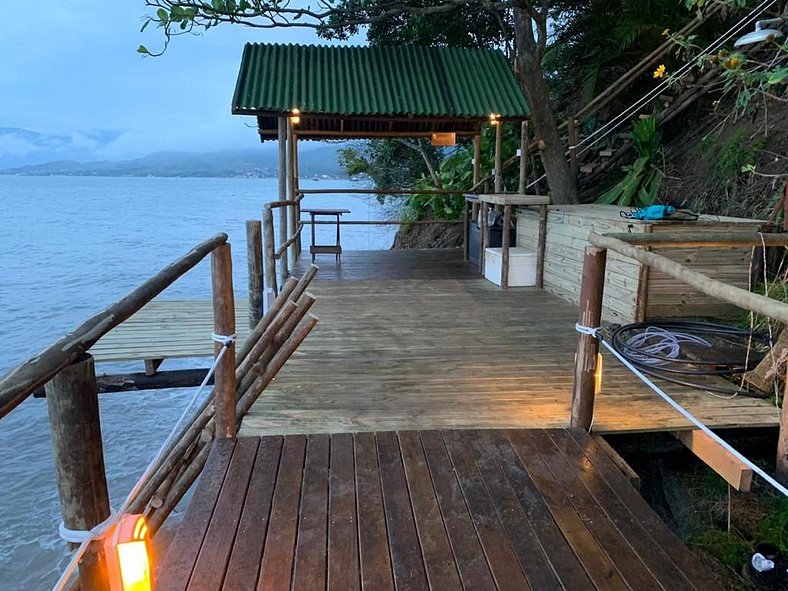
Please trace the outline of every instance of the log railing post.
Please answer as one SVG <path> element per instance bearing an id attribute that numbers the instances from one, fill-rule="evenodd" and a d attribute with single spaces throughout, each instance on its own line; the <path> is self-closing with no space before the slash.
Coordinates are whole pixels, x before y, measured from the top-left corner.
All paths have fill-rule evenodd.
<path id="1" fill-rule="evenodd" d="M 234 295 L 233 289 L 231 248 L 229 244 L 223 244 L 213 251 L 211 260 L 214 331 L 217 335 L 231 336 L 236 333 Z M 236 434 L 236 387 L 235 364 L 235 343 L 230 343 L 216 368 L 215 375 L 214 395 L 216 418 L 216 438 L 234 438 Z M 215 353 L 217 356 L 224 346 L 218 341 L 215 345 Z"/>
<path id="2" fill-rule="evenodd" d="M 60 371 L 45 386 L 57 482 L 64 525 L 67 529 L 87 531 L 106 520 L 111 514 L 104 462 L 103 449 L 94 361 L 90 354 L 84 353 L 75 361 Z M 108 588 L 101 541 L 91 543 L 79 565 L 79 578 L 82 589 L 94 589 L 100 591 Z"/>
<path id="3" fill-rule="evenodd" d="M 575 363 L 574 383 L 571 412 L 571 427 L 589 430 L 593 422 L 595 389 L 599 343 L 596 337 L 582 333 L 578 335 Z M 595 328 L 600 326 L 601 319 L 607 249 L 590 246 L 585 249 L 579 308 L 579 324 L 584 327 Z"/>
<path id="4" fill-rule="evenodd" d="M 279 191 L 280 190 L 278 198 L 281 202 L 290 200 L 290 190 L 292 185 L 291 166 L 291 157 L 292 153 L 289 148 L 290 144 L 290 127 L 289 118 L 281 117 L 279 121 L 278 138 L 279 136 L 280 163 L 280 167 L 284 165 L 284 169 L 280 169 Z M 288 241 L 288 212 L 287 208 L 279 208 L 279 241 L 280 245 Z M 281 282 L 283 285 L 288 276 L 288 253 L 286 249 L 279 258 L 280 262 L 280 276 Z"/>
<path id="5" fill-rule="evenodd" d="M 264 250 L 264 260 L 265 266 L 264 277 L 267 288 L 272 290 L 274 296 L 278 295 L 276 269 L 275 246 L 274 230 L 273 213 L 271 209 L 266 207 L 263 211 L 263 228 Z"/>
<path id="6" fill-rule="evenodd" d="M 248 282 L 249 327 L 253 329 L 257 324 L 262 316 L 263 304 L 263 265 L 262 242 L 262 226 L 260 221 L 254 220 L 246 220 Z"/>
<path id="7" fill-rule="evenodd" d="M 511 205 L 505 205 L 504 209 L 502 235 L 502 251 L 501 282 L 501 286 L 503 289 L 507 289 L 509 285 L 510 243 L 510 231 L 512 207 Z"/>
<path id="8" fill-rule="evenodd" d="M 777 447 L 776 470 L 776 478 L 783 484 L 788 486 L 788 395 L 788 379 L 786 379 L 783 394 L 782 407 Z"/>

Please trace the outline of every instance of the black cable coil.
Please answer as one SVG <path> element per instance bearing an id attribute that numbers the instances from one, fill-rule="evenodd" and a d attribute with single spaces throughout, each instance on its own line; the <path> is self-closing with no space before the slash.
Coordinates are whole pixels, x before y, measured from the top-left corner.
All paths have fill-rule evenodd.
<path id="1" fill-rule="evenodd" d="M 768 335 L 737 327 L 698 321 L 672 321 L 668 320 L 638 323 L 615 327 L 608 332 L 607 340 L 618 353 L 644 374 L 684 386 L 727 394 L 743 393 L 740 386 L 719 384 L 719 380 L 705 380 L 697 378 L 713 376 L 732 378 L 756 367 L 770 349 L 770 340 Z"/>

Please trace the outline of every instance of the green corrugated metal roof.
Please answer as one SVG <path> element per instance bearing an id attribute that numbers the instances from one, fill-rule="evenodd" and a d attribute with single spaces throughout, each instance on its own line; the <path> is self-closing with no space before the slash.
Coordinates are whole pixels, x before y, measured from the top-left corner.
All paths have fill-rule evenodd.
<path id="1" fill-rule="evenodd" d="M 493 112 L 504 118 L 525 118 L 528 113 L 525 97 L 506 59 L 500 51 L 466 48 L 396 46 L 380 47 L 316 46 L 272 44 L 246 44 L 233 101 L 233 114 L 285 113 L 296 107 L 306 114 L 343 116 L 487 118 Z"/>

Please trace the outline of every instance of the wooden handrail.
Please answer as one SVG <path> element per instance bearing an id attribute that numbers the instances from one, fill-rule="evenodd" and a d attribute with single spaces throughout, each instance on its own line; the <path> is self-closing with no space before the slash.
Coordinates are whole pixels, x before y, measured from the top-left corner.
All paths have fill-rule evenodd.
<path id="1" fill-rule="evenodd" d="M 714 232 L 703 232 L 689 236 L 683 233 L 648 234 L 644 233 L 612 233 L 604 234 L 605 238 L 616 239 L 633 246 L 644 246 L 682 248 L 686 247 L 701 248 L 734 247 L 788 246 L 788 233 L 737 234 Z"/>
<path id="2" fill-rule="evenodd" d="M 443 195 L 462 194 L 464 190 L 432 189 L 381 189 L 367 188 L 361 189 L 355 188 L 337 189 L 300 189 L 298 193 L 302 195 L 341 194 L 376 194 L 396 196 L 401 195 L 405 196 L 412 195 L 426 194 L 433 195 Z"/>
<path id="3" fill-rule="evenodd" d="M 275 258 L 279 259 L 284 251 L 286 251 L 288 247 L 296 241 L 300 235 L 305 223 L 306 222 L 299 222 L 297 229 L 292 236 L 279 247 L 275 254 Z"/>
<path id="4" fill-rule="evenodd" d="M 417 225 L 440 224 L 458 224 L 463 223 L 463 220 L 427 220 L 405 221 L 383 220 L 340 220 L 340 225 Z M 317 220 L 313 222 L 306 220 L 301 223 L 304 225 L 336 225 L 337 221 L 321 221 Z"/>
<path id="5" fill-rule="evenodd" d="M 281 201 L 269 202 L 264 205 L 264 209 L 271 210 L 273 209 L 297 205 L 298 201 L 296 200 L 283 200 Z"/>
<path id="6" fill-rule="evenodd" d="M 673 278 L 694 288 L 700 292 L 748 310 L 788 324 L 788 304 L 718 281 L 685 266 L 664 256 L 634 246 L 616 238 L 591 232 L 588 239 L 591 244 L 599 248 L 610 250 L 658 270 Z M 752 244 L 761 245 L 760 238 L 757 234 L 752 240 Z"/>
<path id="7" fill-rule="evenodd" d="M 40 353 L 23 362 L 0 379 L 0 418 L 4 417 L 29 396 L 39 387 L 93 346 L 100 338 L 134 314 L 202 260 L 218 246 L 226 243 L 228 238 L 227 234 L 221 233 L 200 244 L 186 254 L 163 269 L 125 297 L 92 317 Z"/>

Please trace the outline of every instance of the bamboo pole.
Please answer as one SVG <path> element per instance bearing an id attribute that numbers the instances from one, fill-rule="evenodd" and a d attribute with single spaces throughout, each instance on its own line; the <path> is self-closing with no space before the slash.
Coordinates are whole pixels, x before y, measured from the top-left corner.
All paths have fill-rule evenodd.
<path id="1" fill-rule="evenodd" d="M 262 245 L 262 225 L 260 221 L 254 220 L 247 220 L 246 224 L 248 279 L 249 325 L 253 329 L 262 317 L 263 311 L 263 268 Z"/>
<path id="2" fill-rule="evenodd" d="M 495 193 L 502 193 L 504 189 L 503 180 L 503 162 L 502 158 L 503 124 L 499 120 L 495 126 L 495 160 L 494 189 Z"/>
<path id="3" fill-rule="evenodd" d="M 724 283 L 692 270 L 661 255 L 632 246 L 620 240 L 590 232 L 588 239 L 590 243 L 601 248 L 605 248 L 613 251 L 659 270 L 669 276 L 690 286 L 707 295 L 735 305 L 746 310 L 761 314 L 784 323 L 788 323 L 788 305 L 778 301 Z"/>
<path id="4" fill-rule="evenodd" d="M 311 314 L 306 323 L 300 326 L 280 348 L 267 365 L 265 369 L 253 383 L 239 401 L 238 406 L 238 412 L 240 416 L 245 415 L 262 392 L 270 383 L 284 364 L 308 335 L 317 323 L 319 319 Z"/>
<path id="5" fill-rule="evenodd" d="M 580 428 L 590 430 L 593 420 L 596 376 L 599 347 L 599 342 L 594 336 L 586 334 L 578 334 L 575 362 L 574 381 L 570 424 L 572 428 Z M 580 298 L 579 324 L 584 327 L 595 328 L 600 327 L 606 262 L 606 249 L 588 246 L 585 251 Z"/>
<path id="6" fill-rule="evenodd" d="M 263 211 L 263 230 L 265 270 L 264 277 L 267 287 L 276 295 L 278 295 L 276 268 L 274 231 L 273 214 L 272 209 L 266 208 Z"/>
<path id="7" fill-rule="evenodd" d="M 47 401 L 54 461 L 63 522 L 68 529 L 87 531 L 109 518 L 110 508 L 103 453 L 103 448 L 94 361 L 92 356 L 85 353 L 54 376 L 46 385 Z M 79 564 L 79 578 L 82 589 L 107 590 L 106 570 L 101 541 L 94 541 Z"/>
<path id="8" fill-rule="evenodd" d="M 231 251 L 230 244 L 223 244 L 212 252 L 212 280 L 214 331 L 217 335 L 232 336 L 236 333 Z M 235 367 L 235 343 L 231 341 L 216 368 L 215 373 L 214 399 L 217 427 L 216 432 L 218 438 L 234 438 L 236 434 L 235 394 L 236 390 Z M 226 345 L 216 342 L 215 347 L 215 356 L 219 354 Z"/>
<path id="9" fill-rule="evenodd" d="M 249 354 L 254 345 L 260 338 L 270 323 L 274 320 L 294 289 L 299 285 L 299 281 L 292 276 L 284 285 L 281 291 L 270 306 L 263 317 L 254 328 L 246 340 L 237 352 L 236 359 L 236 368 L 240 366 Z"/>
<path id="10" fill-rule="evenodd" d="M 73 331 L 67 334 L 42 352 L 35 355 L 12 370 L 0 380 L 0 419 L 6 415 L 33 392 L 52 378 L 55 374 L 78 358 L 97 342 L 101 337 L 127 319 L 188 271 L 195 266 L 217 246 L 226 242 L 228 236 L 222 233 L 202 243 L 177 260 L 173 262 L 122 299 L 90 318 Z"/>
<path id="11" fill-rule="evenodd" d="M 526 190 L 527 169 L 528 157 L 528 121 L 524 120 L 521 124 L 520 153 L 519 173 L 518 192 L 520 194 L 525 194 Z"/>

